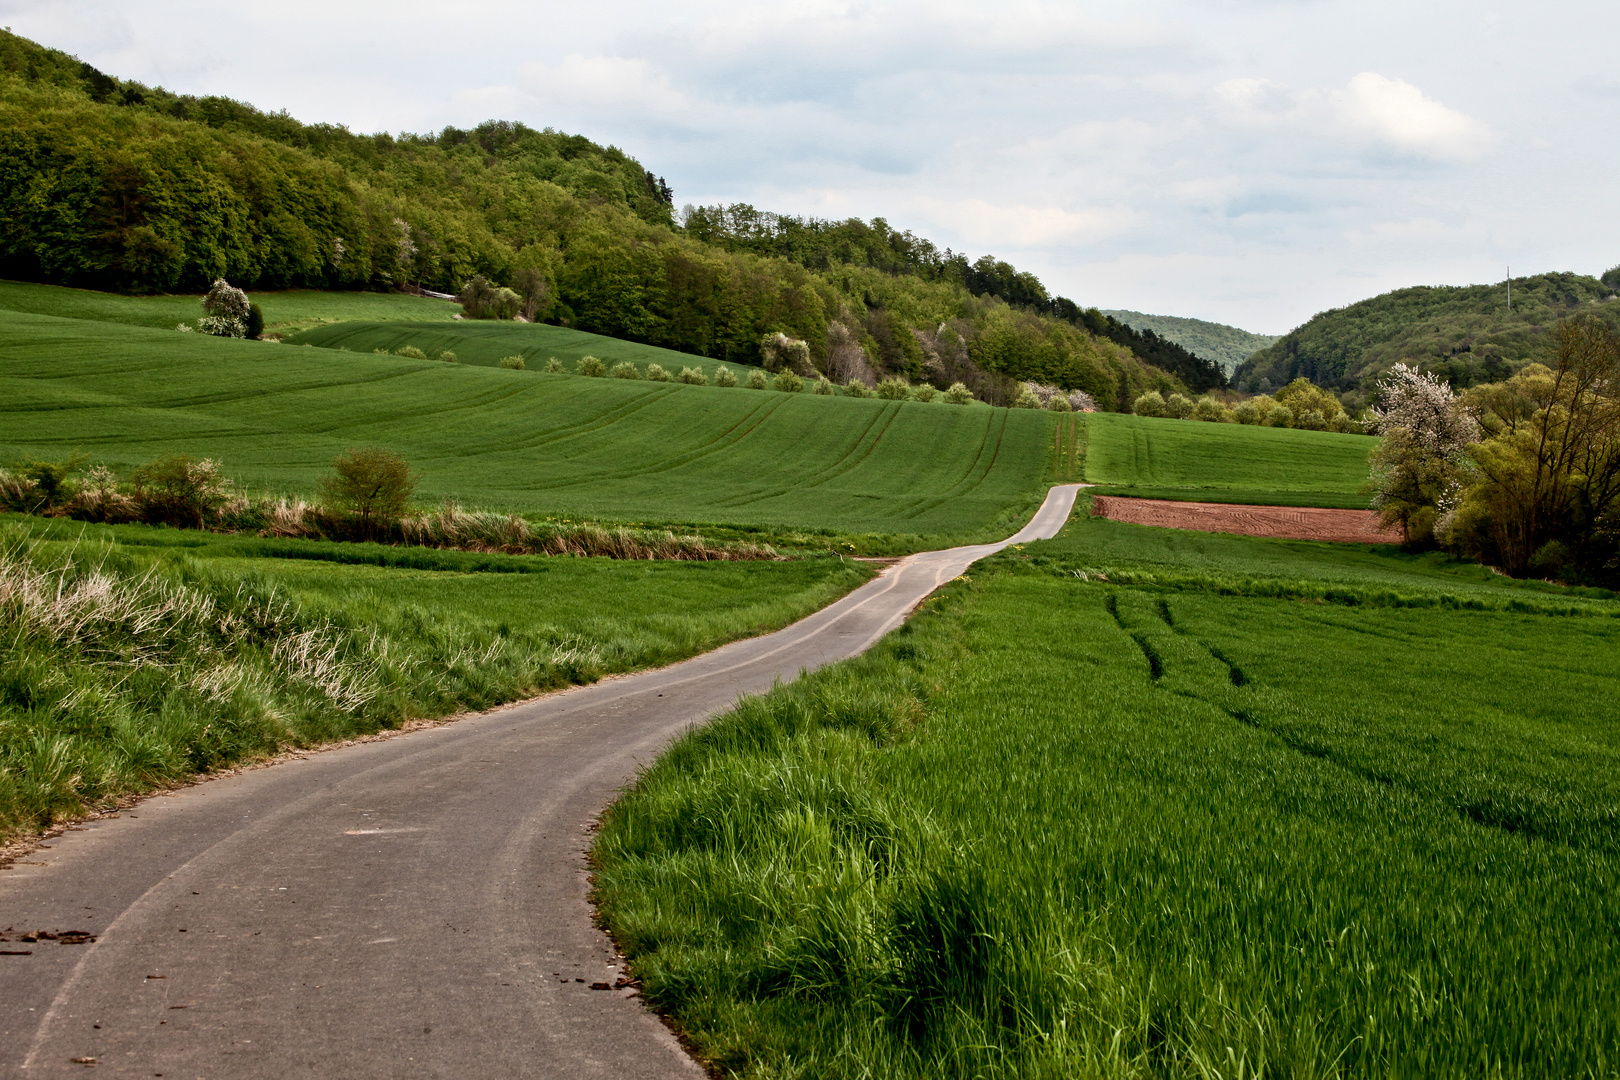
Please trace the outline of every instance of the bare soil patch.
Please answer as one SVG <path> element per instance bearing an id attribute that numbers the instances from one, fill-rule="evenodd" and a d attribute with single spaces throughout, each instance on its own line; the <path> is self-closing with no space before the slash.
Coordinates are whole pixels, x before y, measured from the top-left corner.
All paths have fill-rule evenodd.
<path id="1" fill-rule="evenodd" d="M 1100 496 L 1093 499 L 1093 515 L 1135 524 L 1266 537 L 1357 543 L 1400 543 L 1401 537 L 1398 530 L 1380 528 L 1377 512 L 1364 510 L 1221 504 Z"/>

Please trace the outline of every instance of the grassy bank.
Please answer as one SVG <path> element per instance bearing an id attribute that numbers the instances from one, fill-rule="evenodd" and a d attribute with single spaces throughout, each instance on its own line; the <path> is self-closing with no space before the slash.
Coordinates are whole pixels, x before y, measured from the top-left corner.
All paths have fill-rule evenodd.
<path id="1" fill-rule="evenodd" d="M 595 849 L 599 906 L 645 986 L 724 1073 L 760 1077 L 1464 1077 L 1610 1077 L 1620 1056 L 1620 1022 L 1608 1004 L 1620 967 L 1616 944 L 1620 726 L 1613 715 L 1620 604 L 1501 587 L 1464 568 L 1375 549 L 1177 533 L 1078 519 L 1060 540 L 1011 551 L 956 583 L 870 654 L 753 700 L 677 744 L 610 813 Z M 1099 564 L 1225 583 L 1229 590 L 1102 581 Z M 1497 610 L 1362 604 L 1373 593 L 1490 600 Z M 1343 593 L 1300 600 L 1256 594 L 1258 581 L 1311 582 Z"/>
<path id="2" fill-rule="evenodd" d="M 1368 474 L 1367 457 L 1377 441 L 1366 436 L 1112 414 L 1088 414 L 1085 480 L 1104 487 L 1104 493 L 1185 500 L 1255 504 L 1365 508 L 1368 498 L 1358 493 Z"/>
<path id="3" fill-rule="evenodd" d="M 0 309 L 172 331 L 178 323 L 195 323 L 202 312 L 200 295 L 168 295 L 138 296 L 11 281 L 0 281 Z M 415 322 L 448 322 L 462 310 L 457 303 L 397 293 L 284 290 L 254 292 L 250 299 L 262 307 L 268 332 L 290 333 L 308 327 L 349 320 L 409 320 Z"/>
<path id="4" fill-rule="evenodd" d="M 370 353 L 377 349 L 394 352 L 403 346 L 413 346 L 433 357 L 446 350 L 455 353 L 458 363 L 494 367 L 507 357 L 520 356 L 530 368 L 543 369 L 550 358 L 558 358 L 571 373 L 583 356 L 594 356 L 610 367 L 628 361 L 644 371 L 649 364 L 657 363 L 674 376 L 686 367 L 699 368 L 710 379 L 723 362 L 714 359 L 552 325 L 494 321 L 484 322 L 463 320 L 448 324 L 392 321 L 352 321 L 317 327 L 290 337 L 287 343 Z M 731 362 L 723 365 L 744 381 L 752 366 Z"/>
<path id="5" fill-rule="evenodd" d="M 1054 420 L 1039 412 L 561 376 L 189 335 L 106 323 L 0 311 L 0 462 L 29 457 L 60 461 L 78 452 L 120 469 L 169 453 L 214 458 L 251 490 L 310 496 L 335 456 L 354 446 L 379 445 L 402 454 L 422 476 L 417 496 L 428 504 L 449 497 L 482 508 L 618 522 L 717 524 L 912 538 L 893 546 L 926 547 L 942 540 L 996 539 L 1017 527 L 1043 496 Z"/>
<path id="6" fill-rule="evenodd" d="M 832 559 L 739 563 L 647 562 L 492 555 L 237 537 L 134 526 L 102 527 L 13 518 L 0 524 L 0 729 L 0 837 L 42 826 L 60 815 L 254 757 L 393 727 L 407 720 L 487 707 L 615 672 L 668 663 L 741 637 L 775 629 L 824 605 L 871 576 L 866 565 Z"/>

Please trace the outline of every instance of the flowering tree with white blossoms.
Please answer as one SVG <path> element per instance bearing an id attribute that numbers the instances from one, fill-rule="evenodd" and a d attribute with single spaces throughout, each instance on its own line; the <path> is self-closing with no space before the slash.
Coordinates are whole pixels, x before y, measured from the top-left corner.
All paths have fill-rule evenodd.
<path id="1" fill-rule="evenodd" d="M 198 330 L 218 336 L 238 338 L 245 338 L 250 308 L 250 304 L 245 291 L 231 286 L 223 279 L 216 279 L 201 301 L 205 314 L 198 322 Z"/>
<path id="2" fill-rule="evenodd" d="M 1373 410 L 1373 424 L 1383 439 L 1370 455 L 1372 503 L 1386 526 L 1399 525 L 1408 547 L 1421 546 L 1433 540 L 1437 518 L 1459 498 L 1471 467 L 1465 448 L 1481 439 L 1480 425 L 1445 381 L 1405 364 L 1398 364 L 1379 385 L 1381 406 Z"/>

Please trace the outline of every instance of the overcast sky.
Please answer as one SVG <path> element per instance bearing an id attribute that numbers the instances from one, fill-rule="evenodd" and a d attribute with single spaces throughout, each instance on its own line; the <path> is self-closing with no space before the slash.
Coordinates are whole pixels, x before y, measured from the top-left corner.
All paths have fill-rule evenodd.
<path id="1" fill-rule="evenodd" d="M 115 74 L 183 92 L 220 94 L 361 131 L 425 131 L 498 117 L 567 130 L 622 147 L 674 187 L 677 204 L 746 201 L 766 210 L 834 217 L 879 217 L 970 255 L 991 253 L 1039 274 L 1050 289 L 1088 305 L 1199 317 L 1279 333 L 1320 311 L 1403 285 L 1478 282 L 1551 269 L 1598 273 L 1620 262 L 1620 71 L 1614 63 L 1620 5 L 1590 1 L 1537 4 L 1307 0 L 1036 4 L 1024 3 L 622 2 L 544 3 L 291 0 L 251 4 L 169 0 L 0 2 L 0 23 Z"/>

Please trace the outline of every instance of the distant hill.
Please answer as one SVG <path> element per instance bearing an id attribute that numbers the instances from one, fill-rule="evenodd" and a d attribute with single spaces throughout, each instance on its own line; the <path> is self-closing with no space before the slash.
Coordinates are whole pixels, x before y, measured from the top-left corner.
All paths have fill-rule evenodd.
<path id="1" fill-rule="evenodd" d="M 1606 310 L 1620 318 L 1620 302 L 1609 308 L 1620 278 L 1613 270 L 1602 279 L 1566 271 L 1513 279 L 1511 313 L 1504 284 L 1404 288 L 1319 314 L 1244 362 L 1232 375 L 1233 387 L 1251 393 L 1279 387 L 1300 376 L 1334 390 L 1367 390 L 1397 362 L 1413 362 L 1461 387 L 1500 380 L 1532 359 L 1544 345 L 1547 331 L 1560 319 L 1583 309 Z"/>
<path id="2" fill-rule="evenodd" d="M 1257 334 L 1227 325 L 1191 318 L 1148 314 L 1126 310 L 1105 310 L 1104 314 L 1137 330 L 1151 331 L 1199 356 L 1216 362 L 1228 376 L 1248 357 L 1278 340 L 1278 335 Z"/>

